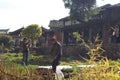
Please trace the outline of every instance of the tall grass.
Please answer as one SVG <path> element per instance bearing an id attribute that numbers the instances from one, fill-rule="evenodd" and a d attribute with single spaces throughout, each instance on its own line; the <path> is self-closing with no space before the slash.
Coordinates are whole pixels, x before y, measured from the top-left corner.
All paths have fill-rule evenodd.
<path id="1" fill-rule="evenodd" d="M 99 36 L 97 36 L 94 41 L 89 43 L 90 44 L 85 44 L 89 50 L 88 52 L 89 58 L 90 59 L 88 59 L 81 57 L 89 64 L 95 65 L 92 67 L 86 67 L 82 69 L 75 69 L 73 73 L 69 79 L 70 80 L 120 80 L 120 74 L 117 72 L 120 71 L 120 63 L 118 64 L 115 63 L 107 59 L 108 58 L 102 55 L 104 55 L 104 51 L 106 50 L 102 49 L 102 44 L 103 44 L 101 40 L 100 42 L 98 37 Z"/>
<path id="2" fill-rule="evenodd" d="M 26 66 L 22 66 L 18 64 L 16 64 L 9 62 L 0 62 L 0 80 L 49 80 L 53 77 L 51 71 L 52 70 L 44 70 L 40 69 L 42 70 L 38 70 L 36 69 L 37 70 L 30 68 L 32 67 Z"/>

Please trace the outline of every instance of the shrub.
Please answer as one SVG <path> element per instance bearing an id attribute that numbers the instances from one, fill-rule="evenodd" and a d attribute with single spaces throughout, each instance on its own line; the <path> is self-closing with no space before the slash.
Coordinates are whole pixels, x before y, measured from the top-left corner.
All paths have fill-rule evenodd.
<path id="1" fill-rule="evenodd" d="M 2 49 L 1 51 L 5 53 L 9 51 L 9 49 L 13 46 L 13 42 L 12 37 L 11 37 L 7 35 L 0 35 L 0 45 Z"/>
<path id="2" fill-rule="evenodd" d="M 71 75 L 70 79 L 68 80 L 119 80 L 120 78 L 120 74 L 118 72 L 120 69 L 120 67 L 118 63 L 120 61 L 115 62 L 117 61 L 113 62 L 108 60 L 107 57 L 106 57 L 102 55 L 104 51 L 102 48 L 102 42 L 98 43 L 100 42 L 96 42 L 98 41 L 98 37 L 93 44 L 92 41 L 89 45 L 88 43 L 88 47 L 89 49 L 88 54 L 90 58 L 91 59 L 87 59 L 83 57 L 82 58 L 89 64 L 95 65 L 92 67 L 86 67 L 82 69 L 76 69 L 76 67 Z"/>

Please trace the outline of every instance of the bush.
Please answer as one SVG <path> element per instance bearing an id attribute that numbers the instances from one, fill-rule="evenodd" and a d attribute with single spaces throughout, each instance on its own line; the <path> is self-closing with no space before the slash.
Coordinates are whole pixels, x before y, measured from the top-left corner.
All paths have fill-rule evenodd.
<path id="1" fill-rule="evenodd" d="M 2 49 L 1 52 L 5 52 L 4 53 L 8 52 L 11 47 L 13 46 L 13 42 L 12 37 L 11 37 L 7 35 L 0 35 L 0 45 Z"/>

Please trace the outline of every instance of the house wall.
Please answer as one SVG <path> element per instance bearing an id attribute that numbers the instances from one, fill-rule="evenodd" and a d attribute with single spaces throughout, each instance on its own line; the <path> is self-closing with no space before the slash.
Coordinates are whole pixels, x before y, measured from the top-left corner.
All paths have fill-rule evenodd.
<path id="1" fill-rule="evenodd" d="M 64 26 L 64 22 L 62 21 L 55 20 L 51 20 L 49 26 L 51 28 L 59 28 Z"/>
<path id="2" fill-rule="evenodd" d="M 63 39 L 63 32 L 62 34 L 61 30 L 54 30 L 54 34 L 56 35 L 57 41 L 59 41 L 60 43 L 64 42 L 62 41 Z"/>
<path id="3" fill-rule="evenodd" d="M 81 23 L 75 20 L 68 20 L 70 21 L 65 21 L 65 22 L 64 26 L 68 26 L 78 24 L 79 24 Z"/>
<path id="4" fill-rule="evenodd" d="M 120 22 L 120 14 L 119 16 L 120 12 L 120 6 L 119 5 L 115 5 L 117 6 L 114 6 L 110 8 L 103 12 L 105 20 L 104 19 L 103 32 L 103 36 L 102 34 L 103 38 L 103 48 L 106 50 L 105 55 L 109 57 L 107 58 L 116 59 L 120 58 L 120 42 L 116 42 L 116 41 L 113 42 L 112 40 L 114 40 L 113 38 L 115 37 L 112 37 L 112 31 L 111 33 L 112 28 L 113 28 L 117 25 L 119 25 L 119 27 L 120 28 L 120 24 L 119 24 Z M 120 37 L 120 30 L 119 28 L 119 35 Z"/>
<path id="5" fill-rule="evenodd" d="M 111 59 L 117 59 L 120 58 L 120 43 L 117 42 L 114 42 L 113 44 L 111 35 L 112 36 L 111 32 L 110 32 L 111 30 L 110 29 L 111 29 L 111 25 L 108 25 L 108 24 L 107 25 L 104 25 L 104 27 L 103 27 L 103 34 L 105 34 L 103 35 L 103 48 L 106 50 L 105 55 L 108 56 L 108 58 L 111 58 Z M 110 23 L 109 23 L 110 24 Z"/>
<path id="6" fill-rule="evenodd" d="M 10 29 L 0 29 L 0 34 L 8 34 L 8 30 Z"/>

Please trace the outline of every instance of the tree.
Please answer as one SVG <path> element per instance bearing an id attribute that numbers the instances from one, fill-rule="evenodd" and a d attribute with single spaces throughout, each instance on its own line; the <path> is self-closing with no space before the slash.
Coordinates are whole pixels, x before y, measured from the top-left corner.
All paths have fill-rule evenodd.
<path id="1" fill-rule="evenodd" d="M 31 39 L 32 41 L 33 42 L 39 38 L 41 36 L 42 32 L 42 28 L 40 27 L 38 27 L 40 26 L 36 24 L 32 24 L 28 26 L 22 30 L 21 35 L 23 37 L 25 37 Z"/>
<path id="2" fill-rule="evenodd" d="M 5 35 L 0 35 L 0 52 L 4 52 L 5 50 L 5 52 L 13 46 L 14 44 L 11 36 Z"/>
<path id="3" fill-rule="evenodd" d="M 93 15 L 97 14 L 98 10 L 96 8 L 96 0 L 63 0 L 65 7 L 66 8 L 70 9 L 70 15 L 71 19 L 72 19 L 76 20 L 80 22 L 84 22 L 85 20 L 89 20 Z"/>

